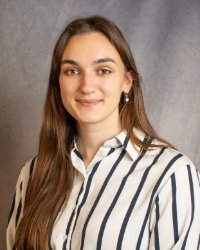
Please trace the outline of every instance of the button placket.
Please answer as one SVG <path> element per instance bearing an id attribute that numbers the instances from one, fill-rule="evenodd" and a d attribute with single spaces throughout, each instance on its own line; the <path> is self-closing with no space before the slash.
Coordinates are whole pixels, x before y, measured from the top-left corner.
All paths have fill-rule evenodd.
<path id="1" fill-rule="evenodd" d="M 79 196 L 78 201 L 76 205 L 74 214 L 72 222 L 70 228 L 67 238 L 66 237 L 67 241 L 66 248 L 67 250 L 70 249 L 70 245 L 72 234 L 72 230 L 74 229 L 74 225 L 77 217 L 77 212 L 80 205 L 84 196 L 85 192 L 88 179 L 88 178 L 86 175 L 83 183 L 83 189 L 80 195 Z"/>

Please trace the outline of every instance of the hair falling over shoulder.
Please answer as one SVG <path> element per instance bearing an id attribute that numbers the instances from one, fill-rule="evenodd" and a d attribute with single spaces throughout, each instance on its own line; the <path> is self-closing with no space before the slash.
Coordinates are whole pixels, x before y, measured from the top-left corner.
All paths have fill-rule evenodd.
<path id="1" fill-rule="evenodd" d="M 68 24 L 61 34 L 55 46 L 53 54 L 49 79 L 49 84 L 45 102 L 43 123 L 41 129 L 38 156 L 32 176 L 29 181 L 25 202 L 23 216 L 17 228 L 16 236 L 15 249 L 19 250 L 32 249 L 42 250 L 49 249 L 50 238 L 54 222 L 60 211 L 66 206 L 72 187 L 75 174 L 72 165 L 70 157 L 70 153 L 73 146 L 74 137 L 77 136 L 77 131 L 75 121 L 65 109 L 62 103 L 61 98 L 59 84 L 59 77 L 62 57 L 64 49 L 70 38 L 75 35 L 90 32 L 102 32 L 117 50 L 122 60 L 127 71 L 133 71 L 133 81 L 131 89 L 129 93 L 130 102 L 128 104 L 124 102 L 124 98 L 121 98 L 119 105 L 122 126 L 127 132 L 132 142 L 141 147 L 148 149 L 149 145 L 144 143 L 133 134 L 133 127 L 142 131 L 147 135 L 164 143 L 171 146 L 168 142 L 159 137 L 155 132 L 147 118 L 144 106 L 139 76 L 132 53 L 126 40 L 121 32 L 114 23 L 103 17 L 97 16 L 91 17 L 77 19 Z"/>

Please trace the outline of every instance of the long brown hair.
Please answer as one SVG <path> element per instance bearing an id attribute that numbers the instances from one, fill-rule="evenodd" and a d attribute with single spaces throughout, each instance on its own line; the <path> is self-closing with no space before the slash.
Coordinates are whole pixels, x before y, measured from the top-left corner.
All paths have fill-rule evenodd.
<path id="1" fill-rule="evenodd" d="M 130 102 L 126 104 L 122 95 L 119 105 L 119 110 L 121 118 L 122 126 L 127 132 L 132 142 L 141 147 L 148 149 L 150 145 L 137 138 L 133 131 L 133 127 L 137 128 L 153 139 L 157 139 L 165 144 L 170 144 L 158 136 L 148 121 L 145 111 L 140 83 L 140 79 L 132 53 L 126 40 L 121 32 L 115 24 L 103 17 L 97 16 L 93 16 L 88 18 L 83 18 L 77 19 L 68 24 L 60 36 L 55 46 L 53 54 L 49 79 L 49 84 L 45 102 L 43 122 L 40 135 L 39 151 L 36 164 L 33 175 L 30 179 L 26 194 L 24 210 L 22 218 L 17 228 L 15 246 L 18 250 L 27 249 L 48 249 L 50 237 L 54 222 L 61 208 L 67 205 L 67 201 L 72 188 L 74 177 L 74 172 L 70 157 L 70 152 L 73 146 L 74 137 L 77 136 L 77 131 L 75 121 L 71 115 L 67 112 L 62 103 L 61 99 L 59 83 L 59 77 L 62 57 L 65 47 L 72 36 L 79 34 L 96 31 L 104 34 L 117 50 L 122 60 L 127 71 L 133 71 L 133 81 L 131 89 L 129 93 Z"/>

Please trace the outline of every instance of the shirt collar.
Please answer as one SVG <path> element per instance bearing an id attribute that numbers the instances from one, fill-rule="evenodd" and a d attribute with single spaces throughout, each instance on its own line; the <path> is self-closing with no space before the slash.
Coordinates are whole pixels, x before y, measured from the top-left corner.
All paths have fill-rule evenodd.
<path id="1" fill-rule="evenodd" d="M 132 143 L 125 130 L 122 131 L 114 137 L 110 139 L 106 140 L 102 146 L 104 148 L 112 148 L 123 147 L 131 158 L 132 160 L 136 160 L 139 154 L 141 149 L 139 146 L 132 144 Z M 135 128 L 133 128 L 133 132 L 137 138 L 141 140 L 142 141 L 144 140 L 145 136 L 144 132 L 141 131 Z M 74 149 L 78 154 L 77 142 L 76 138 L 74 141 Z M 81 158 L 80 156 L 79 158 Z"/>
<path id="2" fill-rule="evenodd" d="M 131 158 L 132 160 L 136 160 L 140 152 L 141 148 L 141 147 L 138 146 L 134 144 L 133 145 L 125 130 L 124 130 L 121 132 L 115 137 L 124 148 L 128 154 Z M 133 132 L 137 138 L 143 141 L 145 137 L 145 134 L 141 131 L 135 128 L 133 128 Z"/>

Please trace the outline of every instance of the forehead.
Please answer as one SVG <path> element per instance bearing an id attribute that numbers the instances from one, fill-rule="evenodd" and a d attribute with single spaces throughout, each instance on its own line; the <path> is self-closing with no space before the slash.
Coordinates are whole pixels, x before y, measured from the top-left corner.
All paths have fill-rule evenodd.
<path id="1" fill-rule="evenodd" d="M 69 40 L 65 47 L 63 54 L 63 58 L 66 57 L 72 57 L 77 56 L 80 58 L 81 56 L 86 57 L 104 57 L 106 56 L 113 57 L 117 60 L 121 60 L 120 56 L 116 48 L 115 47 L 102 32 L 90 32 L 89 33 L 79 34 L 72 37 Z"/>

